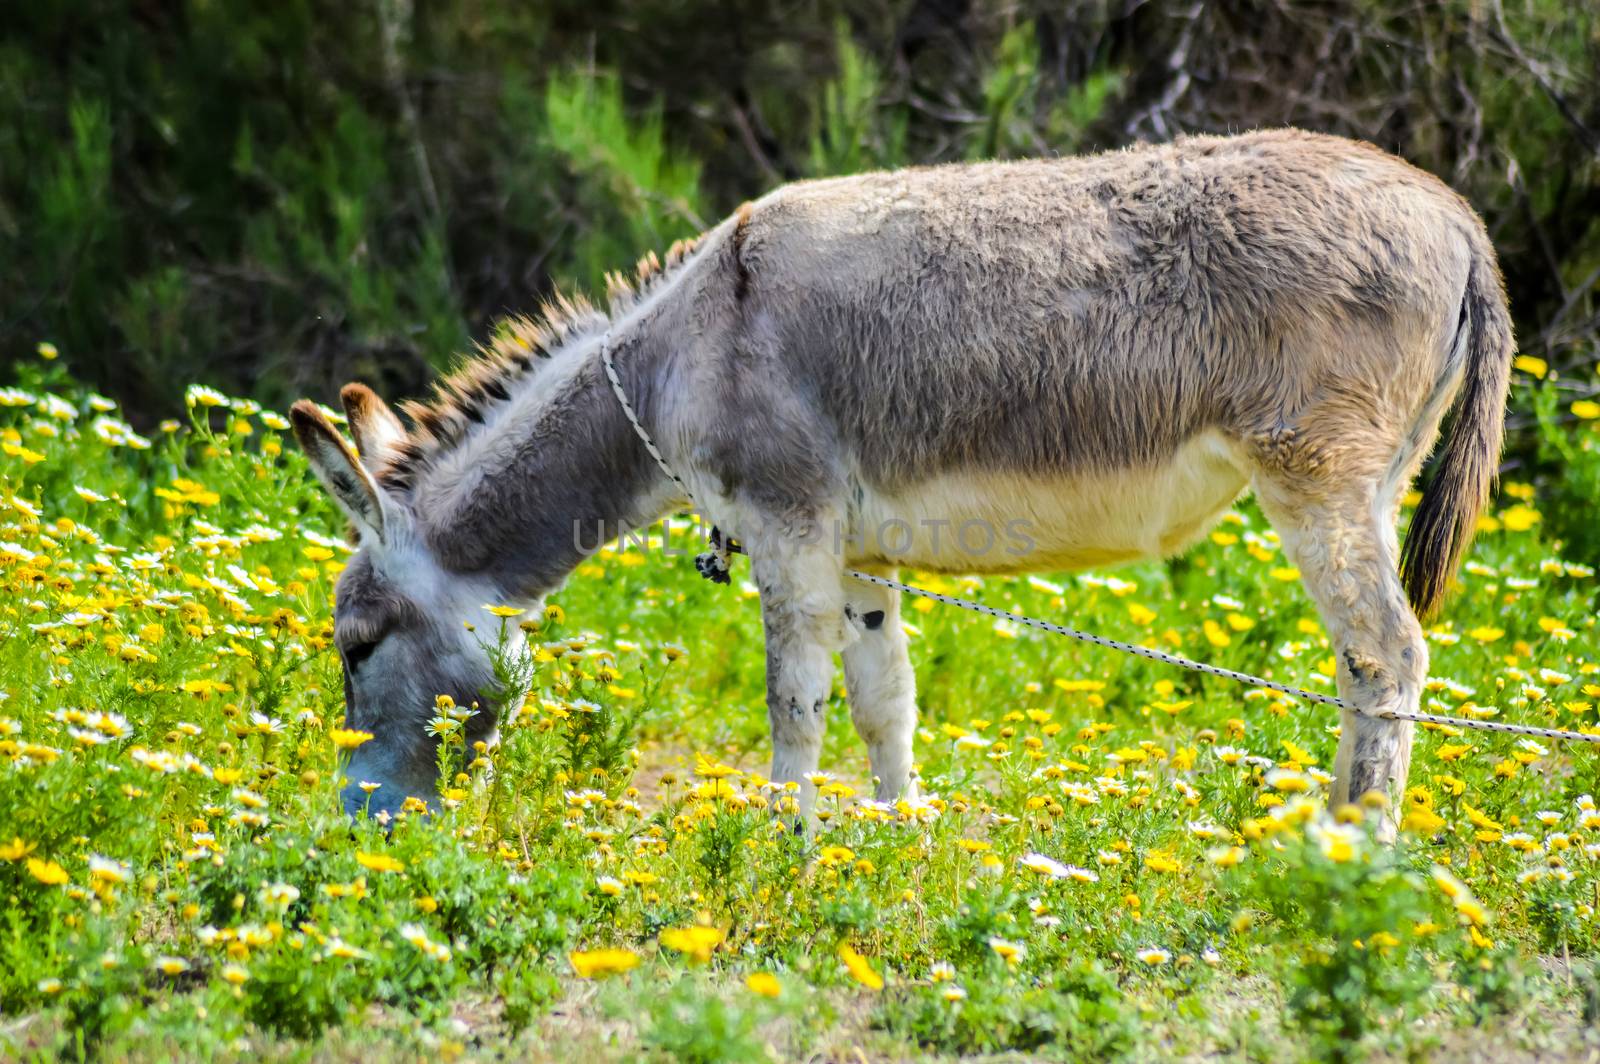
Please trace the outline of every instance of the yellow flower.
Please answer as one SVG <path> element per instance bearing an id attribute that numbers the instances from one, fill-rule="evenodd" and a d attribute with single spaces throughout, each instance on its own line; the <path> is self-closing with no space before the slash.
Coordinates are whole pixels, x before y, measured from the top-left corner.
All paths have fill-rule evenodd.
<path id="1" fill-rule="evenodd" d="M 359 864 L 371 871 L 385 873 L 390 873 L 403 871 L 405 867 L 403 862 L 385 854 L 371 854 L 359 851 L 356 856 Z"/>
<path id="2" fill-rule="evenodd" d="M 1521 355 L 1514 359 L 1513 366 L 1518 370 L 1529 374 L 1538 379 L 1544 379 L 1548 371 L 1548 366 L 1545 360 L 1531 355 Z"/>
<path id="3" fill-rule="evenodd" d="M 89 858 L 90 877 L 94 882 L 110 885 L 118 885 L 128 883 L 132 877 L 132 872 L 129 866 L 119 861 L 92 854 Z"/>
<path id="4" fill-rule="evenodd" d="M 249 979 L 249 972 L 241 966 L 234 964 L 230 964 L 223 967 L 221 971 L 222 978 L 234 986 L 241 985 Z"/>
<path id="5" fill-rule="evenodd" d="M 743 776 L 743 772 L 731 766 L 707 758 L 702 754 L 696 753 L 695 775 L 708 779 L 720 779 Z"/>
<path id="6" fill-rule="evenodd" d="M 568 958 L 578 978 L 589 979 L 603 978 L 625 973 L 638 966 L 640 959 L 638 955 L 630 951 L 621 949 L 602 949 L 593 951 L 577 951 L 570 953 Z"/>
<path id="7" fill-rule="evenodd" d="M 1422 806 L 1414 806 L 1406 814 L 1401 823 L 1402 830 L 1418 834 L 1431 835 L 1445 827 L 1446 822 L 1429 808 Z"/>
<path id="8" fill-rule="evenodd" d="M 213 694 L 231 692 L 234 688 L 228 683 L 209 678 L 203 678 L 186 681 L 181 685 L 183 690 L 205 700 Z"/>
<path id="9" fill-rule="evenodd" d="M 1572 403 L 1570 407 L 1571 412 L 1580 419 L 1593 420 L 1600 417 L 1600 404 L 1590 400 L 1579 400 Z"/>
<path id="10" fill-rule="evenodd" d="M 1282 740 L 1281 744 L 1292 760 L 1302 765 L 1317 765 L 1319 760 L 1308 751 L 1288 740 Z"/>
<path id="11" fill-rule="evenodd" d="M 1278 791 L 1289 793 L 1302 793 L 1309 790 L 1312 785 L 1312 780 L 1304 774 L 1284 769 L 1274 769 L 1269 772 L 1266 777 L 1268 784 Z"/>
<path id="12" fill-rule="evenodd" d="M 1343 824 L 1321 827 L 1313 826 L 1313 831 L 1323 855 L 1335 863 L 1344 863 L 1353 859 L 1356 854 L 1356 842 L 1359 837 L 1357 829 Z"/>
<path id="13" fill-rule="evenodd" d="M 854 859 L 855 855 L 848 847 L 834 845 L 825 847 L 821 850 L 818 860 L 824 866 L 831 867 L 848 863 Z"/>
<path id="14" fill-rule="evenodd" d="M 866 958 L 849 945 L 842 943 L 837 953 L 852 977 L 860 984 L 873 991 L 882 990 L 885 981 L 871 966 Z"/>
<path id="15" fill-rule="evenodd" d="M 46 455 L 12 442 L 8 441 L 0 445 L 0 450 L 9 456 L 21 458 L 25 464 L 36 464 L 43 461 Z"/>
<path id="16" fill-rule="evenodd" d="M 776 998 L 780 996 L 782 989 L 781 983 L 773 974 L 766 972 L 755 972 L 745 978 L 746 988 L 759 995 L 770 998 Z"/>
<path id="17" fill-rule="evenodd" d="M 1436 755 L 1441 761 L 1452 762 L 1458 760 L 1474 748 L 1469 744 L 1444 744 L 1436 751 Z"/>
<path id="18" fill-rule="evenodd" d="M 692 960 L 701 963 L 709 962 L 712 951 L 723 941 L 725 934 L 717 928 L 702 926 L 693 927 L 668 929 L 662 932 L 659 937 L 661 944 L 687 956 Z"/>
<path id="19" fill-rule="evenodd" d="M 1455 904 L 1458 912 L 1472 927 L 1485 926 L 1488 922 L 1488 913 L 1476 899 L 1469 896 L 1457 899 Z"/>
<path id="20" fill-rule="evenodd" d="M 18 837 L 14 837 L 11 842 L 0 846 L 0 860 L 12 862 L 21 860 L 36 849 L 36 844 L 25 843 Z"/>
<path id="21" fill-rule="evenodd" d="M 525 611 L 519 607 L 504 605 L 484 604 L 482 607 L 496 617 L 505 618 L 510 618 L 519 616 Z"/>
<path id="22" fill-rule="evenodd" d="M 70 877 L 63 867 L 53 861 L 34 858 L 28 858 L 26 865 L 27 871 L 38 881 L 47 885 L 61 885 L 69 882 Z"/>
<path id="23" fill-rule="evenodd" d="M 1173 873 L 1180 871 L 1182 866 L 1178 860 L 1170 853 L 1160 850 L 1150 850 L 1144 856 L 1144 866 L 1156 872 Z"/>
<path id="24" fill-rule="evenodd" d="M 1500 519 L 1507 530 L 1515 532 L 1528 531 L 1541 520 L 1541 516 L 1536 510 L 1522 505 L 1516 505 L 1500 513 Z"/>
<path id="25" fill-rule="evenodd" d="M 329 737 L 334 746 L 341 750 L 350 750 L 358 747 L 374 738 L 373 733 L 336 727 L 329 730 Z"/>
<path id="26" fill-rule="evenodd" d="M 1230 868 L 1235 866 L 1243 860 L 1247 851 L 1238 846 L 1213 848 L 1207 852 L 1207 857 L 1210 862 L 1224 868 Z"/>

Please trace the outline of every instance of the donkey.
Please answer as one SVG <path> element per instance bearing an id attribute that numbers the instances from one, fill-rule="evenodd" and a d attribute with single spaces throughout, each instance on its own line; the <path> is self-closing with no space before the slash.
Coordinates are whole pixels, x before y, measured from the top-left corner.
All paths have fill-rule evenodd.
<path id="1" fill-rule="evenodd" d="M 687 502 L 648 454 L 601 370 L 605 348 L 640 421 L 708 518 L 744 545 L 762 604 L 774 781 L 799 784 L 799 809 L 809 813 L 837 651 L 842 658 L 851 716 L 868 749 L 879 800 L 913 789 L 914 678 L 894 593 L 842 576 L 846 567 L 971 572 L 1062 570 L 1174 554 L 1199 537 L 1248 487 L 1277 531 L 1334 644 L 1343 714 L 1331 801 L 1344 804 L 1378 792 L 1394 809 L 1408 773 L 1413 726 L 1389 715 L 1417 707 L 1429 660 L 1419 621 L 1439 607 L 1497 471 L 1513 337 L 1495 254 L 1479 217 L 1441 181 L 1370 145 L 1290 129 L 1194 138 L 1089 157 L 921 168 L 791 184 L 745 206 L 699 239 L 641 263 L 633 283 L 612 276 L 607 311 L 560 298 L 537 319 L 505 322 L 487 350 L 399 418 L 364 385 L 342 390 L 355 451 L 312 402 L 295 404 L 292 424 L 313 470 L 356 527 L 360 545 L 337 583 L 335 638 L 344 663 L 348 722 L 377 736 L 351 756 L 346 804 L 385 810 L 436 791 L 435 751 L 423 728 L 439 693 L 470 702 L 489 681 L 488 653 L 465 626 L 486 602 L 540 603 L 586 555 L 581 528 L 642 528 Z M 1397 508 L 1454 405 L 1453 425 L 1400 553 Z M 1027 534 L 998 541 L 953 530 L 1017 528 Z M 492 729 L 493 706 L 473 721 L 475 739 Z"/>

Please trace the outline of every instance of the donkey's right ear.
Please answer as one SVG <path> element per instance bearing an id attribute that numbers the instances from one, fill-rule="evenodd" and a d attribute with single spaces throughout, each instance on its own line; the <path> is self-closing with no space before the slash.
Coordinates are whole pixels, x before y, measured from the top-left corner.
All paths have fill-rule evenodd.
<path id="1" fill-rule="evenodd" d="M 404 426 L 386 403 L 369 386 L 353 382 L 341 389 L 341 399 L 362 465 L 370 471 L 376 472 L 396 453 L 407 437 Z"/>
<path id="2" fill-rule="evenodd" d="M 290 418 L 294 433 L 316 476 L 345 513 L 355 524 L 362 538 L 372 537 L 382 543 L 384 532 L 384 511 L 378 486 L 333 424 L 313 402 L 301 399 L 290 408 Z"/>

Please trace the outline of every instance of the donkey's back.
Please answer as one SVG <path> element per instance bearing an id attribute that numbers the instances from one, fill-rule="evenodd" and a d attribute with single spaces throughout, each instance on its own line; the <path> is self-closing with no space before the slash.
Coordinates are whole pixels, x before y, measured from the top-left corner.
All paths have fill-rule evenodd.
<path id="1" fill-rule="evenodd" d="M 923 168 L 791 185 L 744 209 L 723 231 L 736 326 L 696 361 L 717 379 L 720 413 L 707 420 L 728 480 L 759 487 L 774 469 L 797 471 L 824 492 L 853 498 L 852 528 L 908 518 L 915 529 L 995 516 L 1023 501 L 1045 527 L 1032 557 L 957 550 L 916 539 L 897 558 L 925 566 L 964 569 L 1067 568 L 1180 549 L 1253 478 L 1359 477 L 1394 499 L 1420 463 L 1469 360 L 1465 342 L 1474 280 L 1493 362 L 1503 363 L 1510 335 L 1491 248 L 1475 213 L 1439 180 L 1367 144 L 1291 130 L 1187 140 L 1086 158 Z M 1480 453 L 1499 450 L 1490 393 L 1503 394 L 1504 367 L 1480 394 L 1486 418 Z M 1437 528 L 1435 554 L 1451 555 L 1460 537 Z"/>
<path id="2" fill-rule="evenodd" d="M 749 277 L 744 298 L 773 326 L 770 353 L 791 377 L 808 383 L 869 483 L 893 489 L 933 473 L 965 470 L 1066 473 L 1117 471 L 1157 463 L 1209 428 L 1246 441 L 1290 420 L 1309 393 L 1324 389 L 1382 390 L 1407 409 L 1434 386 L 1448 360 L 1472 261 L 1492 255 L 1477 218 L 1438 180 L 1368 145 L 1291 130 L 1231 138 L 1199 138 L 1086 158 L 926 168 L 796 184 L 752 205 L 737 232 L 738 258 Z"/>

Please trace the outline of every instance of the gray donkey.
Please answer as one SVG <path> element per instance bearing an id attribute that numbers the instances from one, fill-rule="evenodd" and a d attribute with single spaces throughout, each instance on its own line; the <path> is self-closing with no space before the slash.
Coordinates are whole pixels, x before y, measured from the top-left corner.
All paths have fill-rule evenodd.
<path id="1" fill-rule="evenodd" d="M 1333 803 L 1379 792 L 1394 802 L 1408 772 L 1413 727 L 1386 714 L 1416 708 L 1429 660 L 1418 618 L 1438 608 L 1496 474 L 1513 337 L 1495 256 L 1479 217 L 1442 182 L 1367 144 L 1284 129 L 1147 146 L 1086 158 L 933 167 L 790 184 L 743 208 L 695 242 L 641 263 L 635 283 L 613 278 L 607 312 L 561 299 L 537 321 L 510 320 L 484 355 L 441 384 L 430 403 L 408 405 L 409 430 L 370 389 L 352 383 L 341 393 L 360 458 L 312 402 L 295 404 L 292 424 L 314 471 L 357 527 L 360 545 L 337 585 L 335 637 L 344 661 L 348 722 L 377 736 L 351 757 L 346 803 L 381 810 L 436 791 L 435 751 L 423 728 L 439 693 L 470 703 L 490 680 L 488 652 L 465 626 L 487 602 L 539 603 L 593 548 L 599 531 L 644 527 L 687 501 L 646 452 L 602 372 L 604 346 L 644 427 L 713 523 L 745 545 L 762 604 L 774 781 L 799 782 L 801 810 L 810 811 L 836 652 L 842 655 L 852 719 L 867 745 L 880 800 L 913 788 L 914 680 L 894 593 L 843 577 L 845 568 L 1007 572 L 1099 566 L 1182 551 L 1249 487 L 1281 537 L 1336 647 L 1343 715 Z M 1396 510 L 1454 402 L 1458 412 L 1401 554 Z M 490 706 L 468 733 L 483 738 L 493 726 Z"/>

